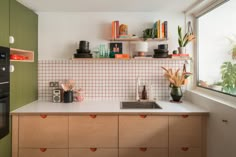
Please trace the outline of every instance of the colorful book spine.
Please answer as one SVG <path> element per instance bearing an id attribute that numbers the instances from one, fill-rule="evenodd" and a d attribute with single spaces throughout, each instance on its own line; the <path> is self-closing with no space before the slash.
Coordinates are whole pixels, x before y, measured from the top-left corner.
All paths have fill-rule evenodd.
<path id="1" fill-rule="evenodd" d="M 119 21 L 115 21 L 116 34 L 116 38 L 119 38 L 120 34 L 119 29 Z"/>
<path id="2" fill-rule="evenodd" d="M 158 38 L 158 21 L 156 21 L 156 38 Z"/>
<path id="3" fill-rule="evenodd" d="M 162 29 L 161 36 L 161 38 L 165 38 L 165 32 L 164 21 L 161 25 Z"/>
<path id="4" fill-rule="evenodd" d="M 168 22 L 166 21 L 164 21 L 164 35 L 165 33 L 164 38 L 168 38 Z"/>
<path id="5" fill-rule="evenodd" d="M 115 21 L 112 21 L 112 40 L 115 40 L 116 39 L 116 35 L 114 34 L 116 34 L 115 25 Z"/>
<path id="6" fill-rule="evenodd" d="M 161 36 L 161 22 L 162 21 L 158 20 L 158 27 L 157 25 L 158 29 L 158 38 L 162 37 Z"/>

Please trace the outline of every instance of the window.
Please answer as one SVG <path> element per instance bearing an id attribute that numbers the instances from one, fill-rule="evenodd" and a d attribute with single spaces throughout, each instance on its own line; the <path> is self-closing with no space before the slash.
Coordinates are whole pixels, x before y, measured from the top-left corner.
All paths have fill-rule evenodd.
<path id="1" fill-rule="evenodd" d="M 229 95 L 236 96 L 236 9 L 236 0 L 231 0 L 206 13 L 202 15 L 197 18 L 198 34 L 198 75 L 197 86 L 213 90 L 224 93 Z"/>

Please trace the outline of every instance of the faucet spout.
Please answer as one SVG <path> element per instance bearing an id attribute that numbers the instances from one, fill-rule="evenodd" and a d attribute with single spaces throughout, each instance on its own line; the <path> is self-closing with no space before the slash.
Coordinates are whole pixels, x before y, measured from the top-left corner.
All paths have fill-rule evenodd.
<path id="1" fill-rule="evenodd" d="M 140 101 L 139 92 L 140 81 L 139 77 L 137 77 L 136 82 L 136 100 L 139 101 Z"/>

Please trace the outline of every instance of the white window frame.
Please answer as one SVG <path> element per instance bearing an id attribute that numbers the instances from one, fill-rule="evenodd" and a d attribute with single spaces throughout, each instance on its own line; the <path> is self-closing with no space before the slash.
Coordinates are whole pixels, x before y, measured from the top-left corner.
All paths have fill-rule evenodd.
<path id="1" fill-rule="evenodd" d="M 194 45 L 194 51 L 195 53 L 193 54 L 194 64 L 193 71 L 195 75 L 194 74 L 193 79 L 192 90 L 189 91 L 195 93 L 199 94 L 204 95 L 204 96 L 219 102 L 223 102 L 225 104 L 231 104 L 234 108 L 236 105 L 236 96 L 230 95 L 220 92 L 215 91 L 213 90 L 198 86 L 198 69 L 199 66 L 198 65 L 199 61 L 198 56 L 199 49 L 198 51 L 198 37 Z M 193 13 L 194 18 L 193 23 L 194 23 L 195 31 L 196 36 L 198 36 L 198 18 L 209 12 L 218 7 L 231 0 L 218 0 L 216 1 L 215 1 L 206 7 L 197 12 Z"/>

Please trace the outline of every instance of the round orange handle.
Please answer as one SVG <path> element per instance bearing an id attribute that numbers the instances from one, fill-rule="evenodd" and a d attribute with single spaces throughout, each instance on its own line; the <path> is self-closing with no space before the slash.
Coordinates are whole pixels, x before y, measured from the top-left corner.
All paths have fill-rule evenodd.
<path id="1" fill-rule="evenodd" d="M 147 151 L 147 148 L 139 148 L 140 151 L 145 152 Z"/>
<path id="2" fill-rule="evenodd" d="M 91 115 L 89 116 L 94 119 L 98 116 L 95 115 Z"/>
<path id="3" fill-rule="evenodd" d="M 183 152 L 184 151 L 188 151 L 190 149 L 187 147 L 182 147 Z"/>
<path id="4" fill-rule="evenodd" d="M 47 119 L 47 115 L 45 115 L 41 114 L 41 116 L 40 114 L 41 118 L 45 119 L 46 117 Z"/>
<path id="5" fill-rule="evenodd" d="M 40 148 L 41 153 L 42 152 L 46 152 L 47 150 L 47 148 Z"/>
<path id="6" fill-rule="evenodd" d="M 190 116 L 188 115 L 182 115 L 183 118 L 188 118 Z"/>
<path id="7" fill-rule="evenodd" d="M 148 116 L 146 115 L 140 115 L 141 118 L 146 118 Z"/>
<path id="8" fill-rule="evenodd" d="M 94 152 L 98 149 L 96 148 L 90 148 L 91 153 L 92 152 Z"/>

